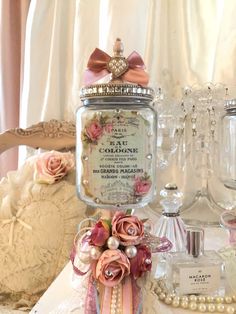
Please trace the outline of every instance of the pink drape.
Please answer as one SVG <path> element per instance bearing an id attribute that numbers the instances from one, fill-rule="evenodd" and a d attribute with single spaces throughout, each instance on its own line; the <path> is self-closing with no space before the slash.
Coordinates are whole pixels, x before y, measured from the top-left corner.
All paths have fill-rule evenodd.
<path id="1" fill-rule="evenodd" d="M 17 127 L 19 124 L 19 106 L 20 102 L 21 80 L 22 80 L 21 76 L 23 64 L 24 41 L 27 15 L 29 6 L 30 0 L 0 0 L 0 133 L 7 129 Z M 16 147 L 4 153 L 0 157 L 0 177 L 4 176 L 9 170 L 17 169 L 18 152 Z"/>

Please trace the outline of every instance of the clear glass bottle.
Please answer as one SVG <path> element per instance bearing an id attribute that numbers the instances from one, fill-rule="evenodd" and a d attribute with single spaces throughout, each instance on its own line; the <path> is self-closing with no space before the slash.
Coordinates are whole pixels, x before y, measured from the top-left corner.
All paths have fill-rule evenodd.
<path id="1" fill-rule="evenodd" d="M 152 200 L 155 193 L 156 141 L 157 115 L 152 106 L 154 96 L 154 92 L 151 88 L 124 82 L 118 77 L 114 77 L 108 84 L 98 84 L 84 87 L 81 91 L 81 99 L 83 106 L 78 109 L 76 118 L 77 132 L 77 190 L 80 198 L 88 204 L 97 207 L 113 209 L 133 209 L 144 206 Z M 111 60 L 117 62 L 124 60 L 122 53 L 122 49 L 119 49 Z"/>
<path id="2" fill-rule="evenodd" d="M 182 199 L 183 195 L 177 188 L 176 184 L 169 183 L 159 192 L 162 198 L 160 202 L 163 209 L 162 211 L 162 215 L 154 227 L 154 234 L 159 237 L 165 237 L 171 242 L 172 246 L 169 252 L 181 252 L 185 250 L 186 246 L 186 230 L 185 225 L 180 215 L 180 208 L 182 204 Z M 156 272 L 156 277 L 162 277 L 166 272 L 166 255 L 168 255 L 168 251 L 163 253 L 158 253 L 158 262 Z"/>
<path id="3" fill-rule="evenodd" d="M 189 228 L 187 231 L 187 252 L 169 253 L 167 257 L 167 286 L 170 291 L 178 294 L 179 295 L 193 294 L 200 295 L 208 295 L 212 296 L 219 295 L 224 295 L 225 291 L 224 274 L 224 263 L 221 257 L 214 251 L 204 251 L 203 245 L 204 235 L 203 229 L 199 228 Z"/>
<path id="4" fill-rule="evenodd" d="M 225 109 L 226 113 L 221 120 L 221 127 L 219 149 L 219 154 L 220 158 L 219 162 L 220 170 L 220 178 L 226 187 L 233 189 L 236 189 L 236 98 L 231 100 L 227 100 L 225 105 Z"/>
<path id="5" fill-rule="evenodd" d="M 179 191 L 177 185 L 169 183 L 165 185 L 164 189 L 161 190 L 160 194 L 162 197 L 160 203 L 163 208 L 162 215 L 158 221 L 155 227 L 155 235 L 162 237 L 164 236 L 168 238 L 172 243 L 172 247 L 171 252 L 185 251 L 186 245 L 186 230 L 185 225 L 183 221 L 180 216 L 180 208 L 182 204 L 182 200 L 183 194 Z"/>

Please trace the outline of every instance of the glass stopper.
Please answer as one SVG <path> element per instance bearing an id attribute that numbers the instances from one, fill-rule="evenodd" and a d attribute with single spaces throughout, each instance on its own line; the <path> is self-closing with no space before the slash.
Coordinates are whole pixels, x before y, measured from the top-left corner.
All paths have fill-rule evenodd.
<path id="1" fill-rule="evenodd" d="M 179 191 L 177 186 L 173 183 L 169 183 L 165 185 L 164 190 L 163 188 L 160 192 L 161 197 L 162 195 L 162 201 L 161 199 L 160 203 L 163 208 L 163 212 L 166 213 L 178 213 L 180 208 L 182 204 L 182 200 L 183 196 L 182 192 Z"/>

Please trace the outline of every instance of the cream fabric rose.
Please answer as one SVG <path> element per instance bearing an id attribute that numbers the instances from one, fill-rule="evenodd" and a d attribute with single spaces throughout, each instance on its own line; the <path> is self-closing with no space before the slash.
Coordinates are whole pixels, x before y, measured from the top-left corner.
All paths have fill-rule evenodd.
<path id="1" fill-rule="evenodd" d="M 70 170 L 74 168 L 75 163 L 73 154 L 69 152 L 68 153 L 64 153 L 53 151 L 49 152 L 47 152 L 40 155 L 35 163 L 35 170 L 34 177 L 35 181 L 39 183 L 52 184 L 62 179 Z"/>

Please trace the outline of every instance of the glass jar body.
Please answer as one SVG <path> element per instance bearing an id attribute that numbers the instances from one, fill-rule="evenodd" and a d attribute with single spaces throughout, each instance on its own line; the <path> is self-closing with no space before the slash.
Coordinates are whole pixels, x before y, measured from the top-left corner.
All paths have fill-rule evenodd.
<path id="1" fill-rule="evenodd" d="M 222 117 L 221 122 L 221 129 L 220 136 L 219 151 L 220 161 L 219 159 L 220 173 L 220 178 L 226 187 L 233 189 L 236 189 L 236 108 L 227 110 L 226 114 Z"/>
<path id="2" fill-rule="evenodd" d="M 81 107 L 77 112 L 77 119 L 76 123 L 77 127 L 77 158 L 77 191 L 81 199 L 91 206 L 113 209 L 125 209 L 142 207 L 151 201 L 155 193 L 156 136 L 156 130 L 157 120 L 156 113 L 152 107 L 146 102 L 131 98 L 124 99 L 116 97 L 111 97 L 108 99 L 93 99 L 85 101 L 86 106 Z"/>

